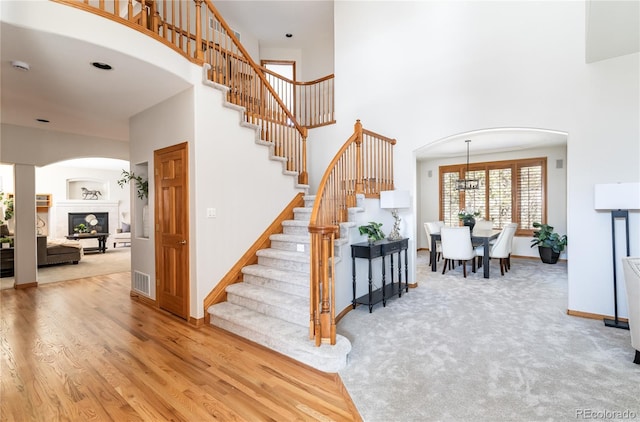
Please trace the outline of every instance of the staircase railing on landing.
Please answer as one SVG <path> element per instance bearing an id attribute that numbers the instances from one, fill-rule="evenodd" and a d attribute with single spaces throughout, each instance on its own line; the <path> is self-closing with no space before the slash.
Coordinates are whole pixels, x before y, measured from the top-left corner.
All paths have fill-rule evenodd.
<path id="1" fill-rule="evenodd" d="M 50 0 L 88 11 L 128 26 L 160 41 L 194 63 L 211 66 L 207 69 L 209 79 L 228 88 L 227 100 L 246 108 L 245 118 L 248 122 L 259 126 L 261 139 L 274 145 L 274 154 L 287 159 L 286 170 L 298 173 L 298 183 L 308 184 L 306 148 L 307 128 L 333 123 L 333 75 L 312 82 L 300 84 L 296 101 L 293 111 L 289 110 L 274 88 L 269 84 L 262 69 L 252 59 L 238 39 L 237 33 L 231 29 L 210 0 Z M 301 124 L 295 114 L 296 109 L 305 123 Z"/>
<path id="2" fill-rule="evenodd" d="M 263 72 L 268 81 L 280 95 L 285 105 L 291 110 L 298 120 L 301 125 L 308 128 L 313 128 L 327 125 L 335 123 L 335 117 L 334 113 L 335 107 L 333 92 L 334 92 L 334 76 L 333 74 L 308 82 L 302 82 L 291 80 L 267 69 L 262 67 Z"/>
<path id="3" fill-rule="evenodd" d="M 356 195 L 361 194 L 370 198 L 380 197 L 380 191 L 394 190 L 393 163 L 393 147 L 396 143 L 395 139 L 388 138 L 362 128 L 359 119 L 354 126 L 354 132 L 328 166 L 318 188 L 309 226 L 311 236 L 310 325 L 310 336 L 318 347 L 322 343 L 335 344 L 336 338 L 335 307 L 335 282 L 333 262 L 334 258 L 334 241 L 340 235 L 339 224 L 348 221 L 348 208 L 356 206 Z"/>

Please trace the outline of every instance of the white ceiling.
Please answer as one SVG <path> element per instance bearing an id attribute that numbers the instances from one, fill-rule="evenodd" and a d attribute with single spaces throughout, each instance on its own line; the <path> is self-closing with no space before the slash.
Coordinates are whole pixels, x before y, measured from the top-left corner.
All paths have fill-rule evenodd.
<path id="1" fill-rule="evenodd" d="M 162 69 L 123 54 L 77 40 L 17 27 L 2 22 L 0 27 L 1 117 L 3 123 L 128 141 L 128 122 L 130 117 L 187 88 L 185 83 Z M 333 32 L 333 1 L 218 1 L 214 3 L 226 19 L 251 30 L 263 47 L 304 48 L 313 38 L 322 37 Z M 588 0 L 587 47 L 594 57 L 612 57 L 630 49 L 638 50 L 638 1 L 600 1 Z M 466 151 L 464 140 L 473 136 L 473 151 L 503 149 L 508 145 L 516 149 L 535 146 L 541 143 L 557 143 L 567 138 L 560 134 L 501 129 L 501 131 L 486 131 L 450 137 L 426 149 L 418 151 L 418 157 L 464 155 Z M 14 69 L 10 63 L 13 59 L 30 63 L 32 69 L 27 72 Z M 89 64 L 94 61 L 107 62 L 115 68 L 110 71 L 100 71 Z M 36 122 L 37 117 L 51 120 L 46 124 Z M 622 19 L 622 17 L 635 14 L 637 19 Z M 293 33 L 293 38 L 285 38 L 284 33 Z"/>
<path id="2" fill-rule="evenodd" d="M 2 123 L 128 141 L 130 117 L 188 88 L 188 84 L 164 70 L 127 55 L 82 41 L 44 32 L 31 30 L 2 22 L 0 27 L 1 95 Z M 95 61 L 108 63 L 114 67 L 109 71 L 100 70 L 90 65 Z M 30 64 L 30 71 L 18 70 L 10 63 L 16 60 Z M 47 119 L 50 123 L 36 122 L 38 118 Z"/>
<path id="3" fill-rule="evenodd" d="M 327 0 L 320 1 L 314 0 L 282 1 L 259 0 L 255 1 L 233 1 L 214 1 L 215 6 L 227 22 L 233 27 L 233 22 L 239 22 L 243 28 L 250 28 L 253 34 L 259 41 L 260 47 L 305 49 L 313 46 L 315 40 L 333 38 L 333 18 L 334 2 Z M 286 37 L 287 33 L 293 34 L 291 38 Z"/>

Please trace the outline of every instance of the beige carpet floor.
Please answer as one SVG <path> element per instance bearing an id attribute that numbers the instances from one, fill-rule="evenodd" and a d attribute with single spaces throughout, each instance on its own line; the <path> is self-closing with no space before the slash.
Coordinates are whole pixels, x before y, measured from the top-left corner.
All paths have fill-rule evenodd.
<path id="1" fill-rule="evenodd" d="M 105 254 L 92 252 L 85 254 L 77 265 L 69 264 L 61 264 L 42 267 L 38 268 L 38 283 L 43 284 L 94 276 L 121 272 L 130 271 L 131 267 L 131 260 L 130 247 L 126 247 L 108 248 Z M 14 282 L 14 277 L 5 277 L 0 279 L 0 283 L 1 289 L 13 288 Z"/>
<path id="2" fill-rule="evenodd" d="M 401 297 L 375 306 L 371 315 L 364 305 L 348 313 L 338 324 L 338 331 L 353 343 L 348 365 L 339 374 L 365 422 L 486 421 L 565 421 L 589 419 L 612 420 L 640 420 L 640 365 L 633 364 L 634 350 L 630 345 L 630 331 L 605 327 L 603 321 L 567 316 L 567 263 L 549 265 L 533 259 L 513 259 L 512 271 L 500 277 L 498 262 L 491 262 L 492 277 L 487 280 L 479 273 L 463 278 L 461 266 L 441 276 L 442 262 L 438 266 L 439 272 L 430 272 L 425 252 L 419 252 L 417 263 L 417 287 Z"/>

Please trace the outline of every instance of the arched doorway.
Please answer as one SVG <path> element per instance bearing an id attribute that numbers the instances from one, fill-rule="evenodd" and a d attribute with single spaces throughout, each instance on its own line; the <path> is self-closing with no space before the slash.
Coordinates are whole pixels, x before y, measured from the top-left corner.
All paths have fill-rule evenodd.
<path id="1" fill-rule="evenodd" d="M 551 129 L 505 127 L 476 130 L 452 135 L 429 143 L 414 151 L 416 162 L 416 188 L 417 244 L 418 249 L 427 248 L 426 234 L 421 229 L 423 221 L 436 221 L 441 219 L 440 210 L 441 190 L 439 176 L 439 168 L 446 165 L 461 164 L 466 161 L 467 145 L 465 141 L 470 139 L 470 162 L 474 163 L 521 159 L 535 157 L 546 157 L 547 177 L 546 184 L 547 220 L 552 221 L 560 231 L 566 232 L 566 150 L 568 133 Z M 537 256 L 537 252 L 529 247 L 529 239 L 522 238 L 514 240 L 514 249 L 517 255 L 528 256 Z"/>

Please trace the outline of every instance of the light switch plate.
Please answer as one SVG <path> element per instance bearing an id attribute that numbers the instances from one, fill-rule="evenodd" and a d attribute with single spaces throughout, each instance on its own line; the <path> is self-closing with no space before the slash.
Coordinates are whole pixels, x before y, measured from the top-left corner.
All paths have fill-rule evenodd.
<path id="1" fill-rule="evenodd" d="M 214 208 L 207 208 L 206 210 L 206 214 L 207 218 L 216 218 L 216 209 Z"/>
<path id="2" fill-rule="evenodd" d="M 296 244 L 296 248 L 297 252 L 304 252 L 304 245 L 302 244 Z"/>

